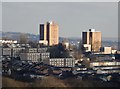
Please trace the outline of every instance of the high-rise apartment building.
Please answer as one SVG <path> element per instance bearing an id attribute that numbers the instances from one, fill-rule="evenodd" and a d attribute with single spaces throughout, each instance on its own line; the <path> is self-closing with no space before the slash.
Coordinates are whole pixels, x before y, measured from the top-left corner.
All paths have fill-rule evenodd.
<path id="1" fill-rule="evenodd" d="M 91 51 L 99 51 L 101 46 L 101 32 L 99 31 L 95 31 L 95 29 L 88 29 L 90 30 L 86 32 L 82 32 L 82 43 L 85 44 L 91 45 Z"/>
<path id="2" fill-rule="evenodd" d="M 48 46 L 57 45 L 59 42 L 59 28 L 57 24 L 55 22 L 51 21 L 52 22 L 48 22 L 44 24 L 40 24 L 40 39 L 39 43 L 41 43 L 45 45 L 50 45 Z"/>

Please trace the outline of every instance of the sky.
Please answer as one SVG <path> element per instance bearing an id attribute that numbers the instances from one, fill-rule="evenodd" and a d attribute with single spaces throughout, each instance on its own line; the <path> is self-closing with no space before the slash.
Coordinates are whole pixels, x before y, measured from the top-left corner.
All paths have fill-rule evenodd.
<path id="1" fill-rule="evenodd" d="M 16 32 L 31 33 L 35 34 L 39 34 L 39 24 L 41 23 L 45 23 L 48 21 L 55 21 L 59 26 L 59 35 L 62 37 L 81 37 L 81 32 L 83 31 L 87 31 L 90 29 L 94 29 L 102 32 L 102 37 L 110 37 L 117 38 L 118 36 L 118 9 L 117 2 L 3 2 L 2 5 L 2 30 L 6 32 L 9 31 Z M 0 5 L 1 7 L 1 3 Z"/>
<path id="2" fill-rule="evenodd" d="M 0 31 L 2 31 L 2 3 L 0 1 Z"/>

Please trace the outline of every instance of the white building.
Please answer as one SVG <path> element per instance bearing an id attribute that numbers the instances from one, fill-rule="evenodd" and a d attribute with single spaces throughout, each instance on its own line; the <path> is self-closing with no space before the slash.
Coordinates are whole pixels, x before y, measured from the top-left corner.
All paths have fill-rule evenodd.
<path id="1" fill-rule="evenodd" d="M 48 45 L 48 41 L 46 40 L 40 40 L 39 43 L 41 44 Z"/>
<path id="2" fill-rule="evenodd" d="M 104 54 L 111 54 L 112 52 L 112 48 L 110 47 L 101 47 L 100 51 Z"/>
<path id="3" fill-rule="evenodd" d="M 112 65 L 120 66 L 120 62 L 114 61 L 103 61 L 99 62 L 92 62 L 90 63 L 90 67 L 101 66 L 114 66 Z"/>
<path id="4" fill-rule="evenodd" d="M 90 52 L 91 50 L 91 45 L 87 44 L 83 44 L 84 49 L 85 47 L 85 52 Z"/>
<path id="5" fill-rule="evenodd" d="M 114 54 L 118 51 L 116 50 L 112 50 L 112 52 L 110 53 Z"/>
<path id="6" fill-rule="evenodd" d="M 120 73 L 120 62 L 114 61 L 102 61 L 100 62 L 91 62 L 90 64 L 90 68 L 93 68 L 91 69 L 98 71 L 96 72 L 100 74 L 105 73 Z"/>
<path id="7" fill-rule="evenodd" d="M 15 40 L 0 40 L 0 43 L 5 44 L 9 43 L 10 44 L 14 44 L 18 42 Z"/>
<path id="8" fill-rule="evenodd" d="M 75 65 L 75 58 L 52 58 L 49 60 L 49 64 L 57 67 L 74 67 Z"/>

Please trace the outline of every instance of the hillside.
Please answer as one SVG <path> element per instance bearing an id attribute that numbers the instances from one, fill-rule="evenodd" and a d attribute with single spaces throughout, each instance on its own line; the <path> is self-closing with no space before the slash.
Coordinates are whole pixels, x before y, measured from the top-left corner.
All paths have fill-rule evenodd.
<path id="1" fill-rule="evenodd" d="M 18 40 L 19 42 L 19 38 L 21 34 L 23 34 L 27 35 L 28 39 L 28 40 L 32 41 L 30 40 L 34 41 L 38 41 L 39 39 L 39 35 L 29 34 L 31 33 L 27 33 L 13 32 L 0 32 L 1 36 L 0 34 L 0 38 L 4 37 L 7 38 L 15 40 Z"/>
<path id="2" fill-rule="evenodd" d="M 19 40 L 19 38 L 21 34 L 24 34 L 19 32 L 1 32 L 0 30 L 0 38 L 5 37 L 11 39 L 20 41 Z M 118 39 L 116 38 L 107 38 L 103 37 L 102 40 L 102 46 L 108 46 L 115 47 L 115 49 L 118 44 Z M 39 40 L 39 35 L 31 34 L 29 33 L 23 33 L 25 34 L 27 35 L 29 41 L 34 41 L 38 42 Z M 71 43 L 79 44 L 76 42 L 80 41 L 81 38 L 77 38 L 70 37 L 65 39 L 69 39 L 67 40 Z M 59 37 L 59 42 L 62 42 L 65 37 Z"/>
<path id="3" fill-rule="evenodd" d="M 31 82 L 32 83 L 18 81 L 7 77 L 3 77 L 2 80 L 2 86 L 5 87 L 54 87 L 54 89 L 58 89 L 58 87 L 61 87 L 65 89 L 70 89 L 70 87 L 119 87 L 119 83 L 107 82 L 99 81 L 95 80 L 97 81 L 93 80 L 95 81 L 88 79 L 82 80 L 74 78 L 70 78 L 63 80 L 61 80 L 52 76 L 48 76 L 40 80 L 35 80 L 37 81 Z"/>

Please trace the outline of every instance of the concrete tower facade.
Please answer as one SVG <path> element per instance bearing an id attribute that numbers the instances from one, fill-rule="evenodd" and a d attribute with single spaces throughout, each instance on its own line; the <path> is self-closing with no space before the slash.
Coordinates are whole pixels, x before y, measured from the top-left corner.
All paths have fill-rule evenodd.
<path id="1" fill-rule="evenodd" d="M 50 45 L 48 46 L 57 45 L 59 42 L 59 27 L 55 22 L 51 21 L 52 22 L 48 22 L 44 24 L 40 24 L 40 39 L 39 43 L 41 43 L 45 45 Z"/>
<path id="2" fill-rule="evenodd" d="M 93 29 L 88 29 L 90 30 L 86 32 L 82 32 L 82 43 L 84 44 L 91 45 L 91 51 L 99 51 L 101 47 L 101 32 L 100 31 L 96 31 Z"/>

